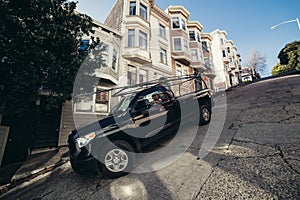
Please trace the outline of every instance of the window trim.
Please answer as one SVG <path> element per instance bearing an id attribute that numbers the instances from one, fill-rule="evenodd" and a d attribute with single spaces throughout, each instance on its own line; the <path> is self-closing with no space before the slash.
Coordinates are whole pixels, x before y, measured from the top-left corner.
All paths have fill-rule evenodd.
<path id="1" fill-rule="evenodd" d="M 172 17 L 172 29 L 181 29 L 181 26 L 180 23 L 181 25 L 180 21 L 180 17 Z M 174 27 L 174 20 L 177 19 L 176 21 L 178 22 L 178 27 Z"/>
<path id="2" fill-rule="evenodd" d="M 189 33 L 189 41 L 193 41 L 191 42 L 196 41 L 196 35 L 194 30 L 190 30 Z M 193 33 L 193 37 L 192 37 L 191 33 Z"/>
<path id="3" fill-rule="evenodd" d="M 166 39 L 166 28 L 163 24 L 159 23 L 159 36 L 164 39 Z M 163 35 L 162 33 L 163 31 Z"/>
<path id="4" fill-rule="evenodd" d="M 167 65 L 168 64 L 168 60 L 166 59 L 168 59 L 167 54 L 167 50 L 161 47 L 160 50 L 160 63 Z"/>
<path id="5" fill-rule="evenodd" d="M 148 34 L 145 32 L 141 30 L 139 30 L 139 47 L 145 50 L 149 49 L 148 48 Z M 142 42 L 145 42 L 145 46 L 141 46 L 143 45 Z M 145 38 L 141 37 L 144 36 L 145 36 Z"/>
<path id="6" fill-rule="evenodd" d="M 178 52 L 183 51 L 182 44 L 182 38 L 180 37 L 173 37 L 173 50 L 174 52 Z M 180 49 L 176 49 L 175 40 L 178 39 L 179 39 L 180 43 L 180 47 L 179 45 Z"/>
<path id="7" fill-rule="evenodd" d="M 128 41 L 127 42 L 127 46 L 130 47 L 134 47 L 136 46 L 135 42 L 136 44 L 135 39 L 135 35 L 136 35 L 135 31 L 136 33 L 135 29 L 128 29 L 127 39 Z M 133 40 L 132 44 L 131 42 L 130 44 L 131 39 L 130 41 L 130 36 L 132 36 Z M 130 35 L 130 33 L 131 32 L 134 34 Z"/>
<path id="8" fill-rule="evenodd" d="M 142 3 L 140 3 L 139 10 L 139 16 L 145 20 L 148 20 L 148 7 L 146 6 Z M 141 15 L 144 14 L 145 14 L 145 16 Z M 146 10 L 143 10 L 144 9 Z"/>
<path id="9" fill-rule="evenodd" d="M 129 15 L 132 16 L 136 15 L 137 11 L 137 2 L 135 1 L 130 1 L 129 4 Z M 132 6 L 133 8 L 132 4 L 136 4 L 134 5 L 134 9 L 132 12 Z"/>

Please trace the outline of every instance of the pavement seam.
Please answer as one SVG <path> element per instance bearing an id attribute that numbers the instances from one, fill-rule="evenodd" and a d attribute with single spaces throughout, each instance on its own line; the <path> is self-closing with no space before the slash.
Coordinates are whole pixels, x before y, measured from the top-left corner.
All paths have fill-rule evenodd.
<path id="1" fill-rule="evenodd" d="M 282 159 L 288 166 L 292 171 L 299 175 L 300 175 L 300 172 L 293 168 L 295 167 L 291 166 L 293 165 L 289 163 L 287 159 L 286 159 L 282 150 L 280 147 L 281 146 L 275 145 L 275 147 L 280 153 L 279 154 Z"/>
<path id="2" fill-rule="evenodd" d="M 194 198 L 192 198 L 192 200 L 196 200 L 199 196 L 203 188 L 211 177 L 213 173 L 219 165 L 221 161 L 225 160 L 224 156 L 222 156 L 219 160 L 217 164 L 213 167 L 211 172 L 200 188 L 199 193 L 198 191 Z"/>

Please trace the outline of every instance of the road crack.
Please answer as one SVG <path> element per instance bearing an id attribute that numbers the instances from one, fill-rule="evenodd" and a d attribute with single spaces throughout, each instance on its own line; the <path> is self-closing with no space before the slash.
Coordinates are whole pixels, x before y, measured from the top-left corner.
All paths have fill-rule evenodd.
<path id="1" fill-rule="evenodd" d="M 300 172 L 298 170 L 294 169 L 294 168 L 288 161 L 285 157 L 283 151 L 280 147 L 281 146 L 275 145 L 275 147 L 280 153 L 279 154 L 282 159 L 288 166 L 291 170 L 299 175 L 300 175 Z"/>

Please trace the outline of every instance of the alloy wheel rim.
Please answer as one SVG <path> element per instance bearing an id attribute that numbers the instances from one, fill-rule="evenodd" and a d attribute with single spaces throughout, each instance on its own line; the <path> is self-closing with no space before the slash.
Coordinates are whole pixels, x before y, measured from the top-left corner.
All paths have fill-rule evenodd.
<path id="1" fill-rule="evenodd" d="M 203 113 L 202 116 L 205 121 L 208 121 L 209 119 L 209 110 L 207 108 L 203 108 L 202 113 Z"/>
<path id="2" fill-rule="evenodd" d="M 127 166 L 129 161 L 128 156 L 125 151 L 124 151 L 120 149 L 112 149 L 107 153 L 105 157 L 105 161 L 104 163 L 107 169 L 112 172 L 120 172 L 124 170 Z"/>

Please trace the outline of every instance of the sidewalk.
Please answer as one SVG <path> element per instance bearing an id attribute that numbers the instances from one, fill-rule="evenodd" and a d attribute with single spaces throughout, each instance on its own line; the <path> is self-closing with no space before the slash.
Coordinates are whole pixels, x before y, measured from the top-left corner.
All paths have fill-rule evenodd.
<path id="1" fill-rule="evenodd" d="M 21 183 L 31 179 L 32 178 L 44 173 L 50 171 L 63 164 L 69 160 L 68 147 L 60 147 L 55 149 L 50 149 L 42 151 L 38 150 L 34 150 L 28 158 L 24 162 L 20 162 L 14 163 L 1 167 L 0 168 L 0 181 L 6 185 L 0 185 L 0 195 L 4 193 L 13 188 Z M 9 183 L 10 177 L 11 179 Z"/>

